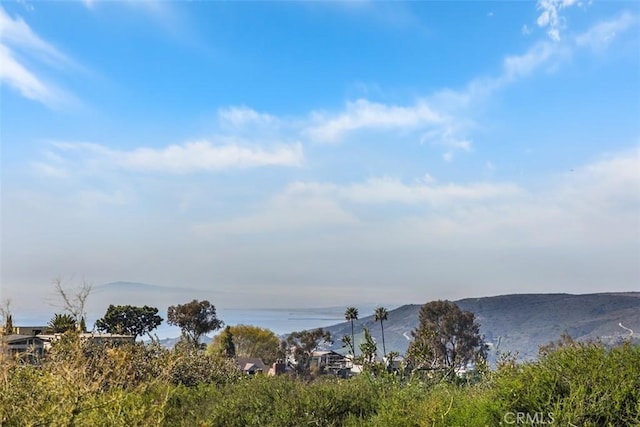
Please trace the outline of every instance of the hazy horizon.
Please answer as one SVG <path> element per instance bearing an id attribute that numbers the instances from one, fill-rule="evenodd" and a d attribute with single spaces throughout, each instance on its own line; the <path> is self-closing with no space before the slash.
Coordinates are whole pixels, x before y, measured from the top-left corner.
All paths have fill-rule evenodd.
<path id="1" fill-rule="evenodd" d="M 363 304 L 400 304 L 517 293 L 585 293 L 638 291 L 640 281 L 640 11 L 637 2 L 550 0 L 531 2 L 34 2 L 26 0 L 0 4 L 0 107 L 1 183 L 0 300 L 12 299 L 15 311 L 27 306 L 48 307 L 56 277 L 72 288 L 84 280 L 95 285 L 125 281 L 196 290 L 220 308 L 329 307 Z M 165 304 L 164 296 L 148 294 L 148 305 Z"/>

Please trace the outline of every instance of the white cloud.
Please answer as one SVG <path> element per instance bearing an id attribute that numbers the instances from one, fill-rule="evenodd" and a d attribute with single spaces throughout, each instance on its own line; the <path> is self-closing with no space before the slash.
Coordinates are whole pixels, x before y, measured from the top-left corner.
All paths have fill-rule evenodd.
<path id="1" fill-rule="evenodd" d="M 242 135 L 243 140 L 280 140 L 284 137 L 323 143 L 342 143 L 367 140 L 371 143 L 388 140 L 400 142 L 410 140 L 443 148 L 441 155 L 444 162 L 451 162 L 460 152 L 473 152 L 472 130 L 478 126 L 476 117 L 481 106 L 493 93 L 541 71 L 552 71 L 571 56 L 573 49 L 594 45 L 601 35 L 628 29 L 633 21 L 629 14 L 624 14 L 618 19 L 597 24 L 581 36 L 555 43 L 545 40 L 536 43 L 523 53 L 504 56 L 500 74 L 492 76 L 474 78 L 461 90 L 444 89 L 409 104 L 397 104 L 378 102 L 363 98 L 345 102 L 344 108 L 334 111 L 312 111 L 306 115 L 295 117 L 282 117 L 255 110 L 247 106 L 234 106 L 218 110 L 218 120 L 222 129 L 230 135 Z M 548 16 L 540 19 L 550 25 L 559 10 L 578 3 L 570 1 L 540 2 L 540 7 L 548 11 Z"/>
<path id="2" fill-rule="evenodd" d="M 352 227 L 351 232 L 379 233 L 371 229 L 377 220 L 366 219 L 373 205 L 385 205 L 384 210 L 390 213 L 385 220 L 386 227 L 392 227 L 409 241 L 422 233 L 467 238 L 477 246 L 487 245 L 546 246 L 579 248 L 584 244 L 591 248 L 634 241 L 640 231 L 640 150 L 636 150 L 620 153 L 578 168 L 569 173 L 558 175 L 549 180 L 549 185 L 537 190 L 527 189 L 510 182 L 439 183 L 428 174 L 410 184 L 393 177 L 380 177 L 344 185 L 325 182 L 293 182 L 280 194 L 259 209 L 261 213 L 224 221 L 209 223 L 205 229 L 219 233 L 287 232 L 310 228 L 338 226 Z M 421 207 L 418 211 L 405 208 Z M 487 167 L 492 170 L 493 165 L 488 162 Z"/>
<path id="3" fill-rule="evenodd" d="M 273 197 L 263 205 L 253 208 L 259 212 L 228 219 L 197 223 L 191 229 L 196 236 L 249 235 L 259 235 L 265 233 L 280 233 L 286 235 L 326 230 L 332 233 L 341 230 L 352 232 L 368 228 L 370 224 L 359 214 L 369 212 L 373 205 L 386 205 L 386 209 L 395 210 L 402 207 L 421 206 L 441 210 L 457 206 L 461 206 L 516 197 L 522 193 L 521 189 L 512 184 L 472 183 L 464 185 L 460 184 L 436 184 L 434 178 L 427 174 L 423 178 L 416 180 L 414 184 L 407 184 L 395 178 L 388 177 L 374 178 L 361 182 L 344 185 L 322 182 L 293 182 L 286 187 L 283 192 Z M 389 220 L 392 223 L 401 218 L 398 214 L 393 214 Z"/>
<path id="4" fill-rule="evenodd" d="M 260 208 L 260 212 L 224 221 L 205 223 L 198 223 L 192 227 L 192 232 L 199 236 L 218 236 L 222 234 L 241 234 L 246 235 L 268 233 L 285 233 L 311 231 L 322 229 L 341 227 L 352 227 L 357 226 L 358 221 L 354 215 L 348 212 L 335 201 L 327 198 L 310 196 L 302 198 L 276 197 Z"/>
<path id="5" fill-rule="evenodd" d="M 62 68 L 74 66 L 73 62 L 53 46 L 42 39 L 20 18 L 13 19 L 5 12 L 4 8 L 0 7 L 0 64 L 0 80 L 17 90 L 22 96 L 42 103 L 50 107 L 54 107 L 60 103 L 68 101 L 69 96 L 46 81 L 33 70 L 29 68 L 16 58 L 16 51 L 38 62 L 56 68 Z"/>
<path id="6" fill-rule="evenodd" d="M 436 179 L 428 173 L 425 173 L 421 178 L 416 181 L 418 182 L 428 184 L 432 184 L 436 182 Z"/>
<path id="7" fill-rule="evenodd" d="M 41 162 L 33 162 L 32 167 L 40 174 L 48 177 L 57 178 L 66 178 L 70 176 L 67 170 L 61 167 Z"/>
<path id="8" fill-rule="evenodd" d="M 555 41 L 560 41 L 560 32 L 565 28 L 564 17 L 560 15 L 560 11 L 569 7 L 582 4 L 576 0 L 538 0 L 537 7 L 541 12 L 536 21 L 538 27 L 547 28 L 547 33 L 550 38 Z"/>
<path id="9" fill-rule="evenodd" d="M 233 107 L 223 108 L 218 110 L 218 117 L 223 126 L 230 125 L 233 127 L 241 127 L 249 124 L 260 125 L 267 125 L 277 123 L 277 117 L 264 113 L 260 113 L 246 106 L 235 106 Z"/>
<path id="10" fill-rule="evenodd" d="M 427 204 L 435 206 L 449 205 L 453 203 L 509 197 L 519 194 L 523 191 L 513 184 L 495 184 L 482 182 L 466 184 L 436 184 L 432 177 L 428 176 L 429 180 L 409 185 L 396 178 L 388 177 L 372 178 L 360 183 L 355 183 L 343 186 L 339 185 L 313 182 L 308 183 L 302 182 L 293 183 L 287 189 L 285 194 L 291 197 L 323 196 L 337 199 L 345 202 L 363 204 L 387 204 L 391 203 L 410 204 Z"/>
<path id="11" fill-rule="evenodd" d="M 54 99 L 53 90 L 45 84 L 37 77 L 14 58 L 11 51 L 5 46 L 0 44 L 0 77 L 0 81 L 8 84 L 18 91 L 26 98 L 38 101 L 50 106 Z"/>
<path id="12" fill-rule="evenodd" d="M 586 32 L 577 36 L 575 40 L 577 46 L 584 47 L 588 47 L 595 50 L 601 50 L 607 47 L 619 33 L 627 30 L 637 21 L 636 17 L 627 12 L 620 14 L 617 18 L 610 20 L 601 22 L 595 25 Z"/>
<path id="13" fill-rule="evenodd" d="M 443 122 L 443 117 L 432 109 L 426 102 L 420 101 L 412 106 L 404 106 L 390 105 L 372 102 L 365 99 L 360 99 L 352 102 L 348 102 L 345 111 L 335 115 L 319 112 L 312 113 L 311 125 L 306 129 L 306 133 L 313 139 L 322 142 L 338 142 L 349 133 L 364 129 L 379 130 L 385 130 L 389 129 L 404 130 L 419 128 L 437 124 Z"/>
<path id="14" fill-rule="evenodd" d="M 3 44 L 8 44 L 17 48 L 23 48 L 40 55 L 40 57 L 48 61 L 53 64 L 70 63 L 70 60 L 53 46 L 42 39 L 20 18 L 13 19 L 8 15 L 4 9 L 0 7 L 0 39 Z"/>
<path id="15" fill-rule="evenodd" d="M 247 168 L 263 166 L 301 166 L 304 160 L 302 144 L 277 145 L 269 148 L 242 146 L 236 144 L 214 145 L 210 141 L 203 140 L 160 148 L 143 147 L 128 151 L 114 150 L 99 144 L 83 143 L 55 142 L 54 146 L 61 150 L 85 153 L 94 156 L 83 159 L 96 165 L 113 166 L 135 171 L 182 174 L 205 171 L 216 171 L 234 168 Z"/>
<path id="16" fill-rule="evenodd" d="M 378 178 L 347 185 L 312 182 L 293 183 L 279 196 L 253 209 L 255 213 L 230 220 L 213 221 L 193 229 L 206 245 L 224 247 L 224 263 L 218 263 L 216 270 L 224 269 L 234 282 L 248 283 L 269 281 L 270 285 L 306 283 L 307 292 L 321 292 L 324 285 L 332 284 L 378 291 L 391 286 L 413 299 L 423 291 L 431 298 L 455 295 L 460 297 L 511 292 L 595 292 L 603 289 L 628 290 L 637 287 L 640 220 L 640 159 L 637 151 L 621 153 L 549 179 L 542 189 L 526 190 L 509 183 L 431 184 L 406 184 L 394 178 Z M 383 204 L 378 210 L 370 205 Z M 251 264 L 251 269 L 237 267 Z M 241 234 L 241 239 L 229 237 Z"/>
<path id="17" fill-rule="evenodd" d="M 541 42 L 536 44 L 524 54 L 507 56 L 503 62 L 503 74 L 497 81 L 501 81 L 510 82 L 528 76 L 543 65 L 548 64 L 551 60 L 556 58 L 561 51 L 561 48 L 548 42 Z"/>
<path id="18" fill-rule="evenodd" d="M 563 60 L 567 60 L 576 48 L 584 48 L 601 49 L 606 48 L 615 36 L 629 29 L 637 21 L 636 17 L 628 13 L 624 13 L 615 19 L 601 22 L 594 25 L 584 33 L 572 39 L 560 42 L 541 41 L 534 44 L 524 53 L 506 56 L 503 61 L 501 73 L 497 76 L 476 78 L 470 82 L 464 90 L 458 91 L 447 90 L 437 94 L 437 98 L 445 102 L 463 109 L 469 109 L 471 105 L 491 95 L 492 93 L 531 75 L 540 70 L 554 70 Z M 539 1 L 551 8 L 566 7 L 580 3 L 567 0 L 549 0 L 548 5 L 546 1 Z"/>
<path id="19" fill-rule="evenodd" d="M 125 277 L 139 277 L 152 283 L 207 288 L 214 282 L 222 286 L 283 292 L 282 305 L 304 304 L 304 296 L 292 296 L 288 289 L 304 289 L 305 294 L 325 295 L 329 286 L 347 288 L 362 298 L 393 288 L 390 301 L 401 303 L 425 298 L 464 297 L 512 292 L 586 292 L 631 290 L 637 288 L 640 220 L 640 152 L 636 150 L 618 153 L 547 179 L 541 188 L 522 188 L 510 182 L 439 183 L 433 180 L 406 182 L 388 176 L 345 185 L 323 182 L 295 182 L 275 197 L 231 213 L 209 208 L 191 217 L 159 216 L 155 222 L 138 218 L 114 222 L 111 209 L 94 209 L 89 219 L 55 195 L 46 195 L 52 200 L 36 205 L 20 203 L 15 194 L 3 192 L 9 222 L 27 218 L 27 227 L 7 227 L 8 246 L 30 254 L 28 260 L 8 253 L 4 283 L 24 272 L 35 283 L 51 277 L 52 273 L 80 271 L 95 280 L 113 281 Z M 87 203 L 118 202 L 118 190 L 106 190 L 106 198 L 86 196 Z M 59 241 L 68 241 L 68 248 L 61 251 Z M 245 300 L 239 298 L 226 304 L 243 304 Z M 326 299 L 344 298 L 337 292 Z M 37 236 L 48 235 L 47 243 Z M 85 240 L 74 240 L 80 234 Z"/>

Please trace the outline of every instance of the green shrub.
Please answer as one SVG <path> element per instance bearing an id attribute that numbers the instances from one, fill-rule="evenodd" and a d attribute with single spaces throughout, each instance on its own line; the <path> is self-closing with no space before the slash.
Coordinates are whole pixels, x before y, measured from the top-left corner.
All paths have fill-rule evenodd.
<path id="1" fill-rule="evenodd" d="M 0 359 L 0 425 L 5 426 L 230 426 L 327 426 L 398 426 L 491 426 L 504 424 L 506 414 L 543 415 L 548 422 L 551 416 L 556 425 L 605 426 L 640 426 L 640 347 L 628 344 L 610 349 L 597 344 L 572 344 L 547 352 L 536 362 L 517 364 L 513 360 L 502 363 L 496 371 L 475 380 L 435 383 L 431 380 L 403 379 L 387 373 L 367 374 L 345 380 L 322 376 L 311 382 L 285 375 L 276 377 L 242 375 L 228 359 L 209 356 L 194 348 L 165 349 L 155 345 L 96 346 L 83 343 L 70 335 L 57 344 L 40 365 L 24 365 L 12 360 Z"/>
<path id="2" fill-rule="evenodd" d="M 555 423 L 559 425 L 606 426 L 640 425 L 640 415 L 638 402 L 640 401 L 640 347 L 628 343 L 609 350 L 599 343 L 577 344 L 560 348 L 545 355 L 537 362 L 520 365 L 505 366 L 496 373 L 493 386 L 496 399 L 503 401 L 506 411 L 516 412 L 552 414 Z"/>

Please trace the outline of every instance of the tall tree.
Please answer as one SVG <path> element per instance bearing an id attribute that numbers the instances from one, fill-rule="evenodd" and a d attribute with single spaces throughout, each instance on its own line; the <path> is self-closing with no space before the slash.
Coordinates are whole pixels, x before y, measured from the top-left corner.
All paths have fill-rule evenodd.
<path id="1" fill-rule="evenodd" d="M 167 315 L 169 324 L 180 327 L 184 338 L 196 346 L 199 346 L 199 342 L 202 335 L 219 329 L 225 324 L 217 318 L 215 306 L 206 300 L 200 301 L 194 299 L 192 302 L 169 307 Z"/>
<path id="2" fill-rule="evenodd" d="M 54 333 L 64 333 L 68 331 L 76 329 L 76 321 L 72 315 L 65 313 L 60 314 L 56 313 L 53 318 L 49 321 L 48 326 Z"/>
<path id="3" fill-rule="evenodd" d="M 5 299 L 0 306 L 0 321 L 4 324 L 2 330 L 2 335 L 9 335 L 13 334 L 13 323 L 11 309 L 11 299 Z"/>
<path id="4" fill-rule="evenodd" d="M 128 305 L 109 305 L 109 306 L 103 318 L 97 320 L 95 324 L 98 331 L 115 334 L 119 334 L 132 335 L 136 338 L 145 334 L 148 334 L 162 323 L 163 319 L 158 314 L 158 309 L 154 307 L 146 306 L 141 307 Z"/>
<path id="5" fill-rule="evenodd" d="M 471 312 L 462 310 L 453 302 L 440 300 L 427 303 L 421 309 L 419 315 L 419 326 L 411 333 L 414 339 L 410 344 L 407 353 L 407 358 L 414 369 L 423 369 L 436 370 L 442 372 L 444 376 L 451 376 L 460 369 L 465 367 L 471 362 L 484 362 L 486 358 L 487 347 L 479 331 L 479 325 L 475 320 L 475 315 Z"/>
<path id="6" fill-rule="evenodd" d="M 293 332 L 287 336 L 287 341 L 288 351 L 296 363 L 298 373 L 303 374 L 307 374 L 309 370 L 312 353 L 318 348 L 321 343 L 332 344 L 330 331 L 326 331 L 321 328 L 317 329 L 297 332 Z"/>
<path id="7" fill-rule="evenodd" d="M 374 315 L 375 321 L 379 321 L 381 326 L 382 338 L 383 350 L 383 354 L 386 358 L 386 349 L 385 342 L 384 329 L 383 322 L 387 320 L 388 318 L 388 313 L 385 307 L 377 307 L 375 310 Z"/>
<path id="8" fill-rule="evenodd" d="M 375 361 L 377 350 L 377 346 L 370 333 L 368 328 L 363 328 L 364 334 L 364 341 L 360 344 L 360 348 L 362 355 L 363 364 L 366 366 L 372 366 Z"/>
<path id="9" fill-rule="evenodd" d="M 355 347 L 354 324 L 354 320 L 358 320 L 358 311 L 356 307 L 351 307 L 347 308 L 344 315 L 346 320 L 351 322 L 351 342 L 352 354 L 355 359 Z"/>
<path id="10" fill-rule="evenodd" d="M 239 357 L 248 357 L 259 358 L 268 365 L 275 362 L 278 357 L 278 353 L 280 341 L 276 334 L 272 331 L 268 329 L 250 325 L 234 325 L 236 326 L 227 327 L 223 333 L 215 337 L 210 345 L 214 349 L 223 347 L 223 341 L 226 337 L 222 335 L 228 330 L 232 335 L 233 342 L 235 349 L 235 355 Z M 213 350 L 214 354 L 217 351 Z"/>
<path id="11" fill-rule="evenodd" d="M 353 346 L 353 344 L 351 336 L 347 335 L 346 335 L 342 337 L 341 340 L 343 344 L 343 348 L 347 347 L 349 351 L 352 355 L 354 353 Z"/>
<path id="12" fill-rule="evenodd" d="M 3 330 L 3 334 L 6 335 L 12 335 L 13 333 L 13 325 L 12 314 L 8 314 L 6 318 L 5 323 Z"/>
<path id="13" fill-rule="evenodd" d="M 217 336 L 217 348 L 215 344 L 216 339 L 210 344 L 210 349 L 214 349 L 220 354 L 226 357 L 231 358 L 235 356 L 236 352 L 233 333 L 230 326 L 227 326 L 221 334 Z"/>
<path id="14" fill-rule="evenodd" d="M 55 292 L 58 294 L 62 301 L 62 308 L 72 316 L 76 323 L 80 322 L 81 318 L 86 316 L 86 306 L 87 300 L 92 290 L 92 286 L 90 283 L 83 279 L 82 283 L 76 289 L 68 289 L 63 283 L 62 279 L 58 278 L 54 280 Z"/>

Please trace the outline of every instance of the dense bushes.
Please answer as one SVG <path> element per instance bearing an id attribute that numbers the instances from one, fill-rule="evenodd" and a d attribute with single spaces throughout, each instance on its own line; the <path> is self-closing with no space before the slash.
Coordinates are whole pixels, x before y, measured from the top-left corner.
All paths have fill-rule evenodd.
<path id="1" fill-rule="evenodd" d="M 168 350 L 155 345 L 139 344 L 109 348 L 87 345 L 69 337 L 54 349 L 40 366 L 22 365 L 4 359 L 0 367 L 0 426 L 42 425 L 53 426 L 301 426 L 486 426 L 515 424 L 516 415 L 531 425 L 541 421 L 557 425 L 606 426 L 640 425 L 640 348 L 627 344 L 610 350 L 595 344 L 576 344 L 560 348 L 543 356 L 535 363 L 517 364 L 509 361 L 474 383 L 436 383 L 384 374 L 374 377 L 368 374 L 346 380 L 323 377 L 311 382 L 291 377 L 242 376 L 228 360 L 187 347 Z"/>
<path id="2" fill-rule="evenodd" d="M 495 375 L 493 387 L 497 399 L 503 402 L 506 411 L 545 414 L 558 425 L 603 426 L 640 426 L 640 347 L 627 344 L 608 350 L 604 346 L 592 343 L 584 344 L 577 344 L 562 347 L 543 356 L 538 362 L 519 365 L 510 364 L 499 370 Z"/>

